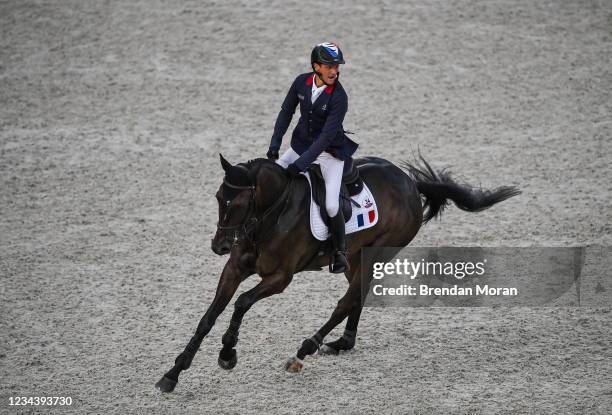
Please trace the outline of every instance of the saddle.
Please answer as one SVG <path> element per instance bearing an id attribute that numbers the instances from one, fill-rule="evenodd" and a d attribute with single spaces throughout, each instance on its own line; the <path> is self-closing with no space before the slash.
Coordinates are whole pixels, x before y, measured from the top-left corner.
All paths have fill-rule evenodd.
<path id="1" fill-rule="evenodd" d="M 359 174 L 359 171 L 354 164 L 352 157 L 345 162 L 340 193 L 340 208 L 343 213 L 345 223 L 350 220 L 352 213 L 351 203 L 355 203 L 356 207 L 362 207 L 350 198 L 359 194 L 363 189 L 363 181 Z M 320 168 L 319 164 L 312 164 L 308 169 L 311 179 L 312 193 L 314 201 L 319 207 L 321 218 L 326 225 L 329 225 L 329 217 L 325 205 L 325 198 L 326 194 L 325 183 Z"/>

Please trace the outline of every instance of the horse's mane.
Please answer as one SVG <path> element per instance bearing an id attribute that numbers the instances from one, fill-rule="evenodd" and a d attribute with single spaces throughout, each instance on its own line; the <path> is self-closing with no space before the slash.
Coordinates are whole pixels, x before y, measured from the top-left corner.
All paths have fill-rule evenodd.
<path id="1" fill-rule="evenodd" d="M 279 172 L 284 172 L 284 168 L 272 160 L 265 158 L 258 158 L 250 160 L 244 163 L 240 163 L 246 165 L 249 170 L 250 171 L 256 174 L 262 166 L 272 166 Z"/>
<path id="2" fill-rule="evenodd" d="M 260 169 L 265 166 L 273 167 L 275 169 L 280 173 L 284 172 L 284 168 L 273 161 L 266 158 L 256 158 L 238 164 L 234 166 L 226 172 L 226 180 L 235 185 L 245 185 L 254 184 Z"/>
<path id="3" fill-rule="evenodd" d="M 273 161 L 266 158 L 256 158 L 234 165 L 226 171 L 224 182 L 236 186 L 251 186 L 255 185 L 257 176 L 261 168 L 265 166 L 271 167 L 276 170 L 280 174 L 284 174 L 284 168 Z M 225 196 L 232 199 L 236 192 L 231 189 L 224 189 Z"/>

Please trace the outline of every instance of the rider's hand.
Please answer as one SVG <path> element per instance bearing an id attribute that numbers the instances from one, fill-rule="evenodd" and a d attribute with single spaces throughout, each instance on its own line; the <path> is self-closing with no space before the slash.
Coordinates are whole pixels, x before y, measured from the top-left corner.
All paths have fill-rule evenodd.
<path id="1" fill-rule="evenodd" d="M 291 164 L 289 164 L 286 170 L 290 177 L 295 178 L 299 176 L 301 172 L 293 163 Z"/>
<path id="2" fill-rule="evenodd" d="M 279 157 L 279 151 L 274 149 L 269 149 L 269 150 L 266 155 L 269 160 L 277 160 Z"/>

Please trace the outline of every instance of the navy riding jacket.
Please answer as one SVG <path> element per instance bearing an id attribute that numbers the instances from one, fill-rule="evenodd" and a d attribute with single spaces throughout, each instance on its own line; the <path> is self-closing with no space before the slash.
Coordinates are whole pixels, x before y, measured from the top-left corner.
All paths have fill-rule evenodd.
<path id="1" fill-rule="evenodd" d="M 314 80 L 314 72 L 298 75 L 294 81 L 283 103 L 275 124 L 273 135 L 271 140 L 270 149 L 279 150 L 283 137 L 289 126 L 298 103 L 300 103 L 300 118 L 292 134 L 291 147 L 300 156 L 293 164 L 303 172 L 324 150 L 340 160 L 346 160 L 350 158 L 359 145 L 346 136 L 342 123 L 348 108 L 348 101 L 347 94 L 338 80 L 332 85 L 328 86 L 312 105 L 311 103 L 312 87 Z"/>

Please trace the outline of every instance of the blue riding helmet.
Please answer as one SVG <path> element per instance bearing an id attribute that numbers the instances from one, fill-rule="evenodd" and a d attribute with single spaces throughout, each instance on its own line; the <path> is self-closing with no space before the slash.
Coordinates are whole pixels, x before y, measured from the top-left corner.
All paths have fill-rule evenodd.
<path id="1" fill-rule="evenodd" d="M 317 44 L 313 49 L 311 55 L 311 65 L 314 65 L 314 63 L 335 65 L 336 64 L 343 64 L 345 63 L 342 52 L 339 47 L 335 43 L 326 43 Z"/>

